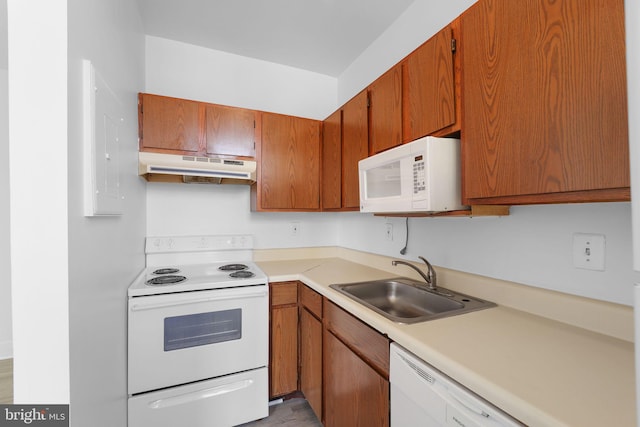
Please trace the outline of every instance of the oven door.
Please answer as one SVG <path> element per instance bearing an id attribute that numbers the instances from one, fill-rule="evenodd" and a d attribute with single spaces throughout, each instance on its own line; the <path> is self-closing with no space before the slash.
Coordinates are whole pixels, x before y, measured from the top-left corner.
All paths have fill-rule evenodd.
<path id="1" fill-rule="evenodd" d="M 268 286 L 255 286 L 137 297 L 129 298 L 128 317 L 128 385 L 129 395 L 267 366 L 268 362 Z"/>

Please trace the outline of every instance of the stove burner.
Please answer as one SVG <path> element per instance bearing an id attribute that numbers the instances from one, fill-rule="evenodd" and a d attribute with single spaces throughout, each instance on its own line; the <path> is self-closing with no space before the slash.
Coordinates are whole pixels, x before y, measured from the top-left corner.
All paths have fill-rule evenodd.
<path id="1" fill-rule="evenodd" d="M 151 285 L 168 285 L 182 282 L 186 280 L 186 276 L 174 275 L 165 275 L 161 276 L 155 277 L 146 281 L 146 284 Z"/>
<path id="2" fill-rule="evenodd" d="M 248 266 L 244 264 L 229 264 L 221 266 L 218 269 L 222 271 L 239 271 L 248 269 Z"/>
<path id="3" fill-rule="evenodd" d="M 178 273 L 180 270 L 177 268 L 162 268 L 154 271 L 153 270 L 153 274 L 163 275 L 166 274 L 171 274 Z"/>
<path id="4" fill-rule="evenodd" d="M 229 277 L 236 278 L 250 278 L 254 276 L 254 273 L 250 271 L 246 270 L 238 270 L 240 271 L 236 271 L 230 274 Z"/>

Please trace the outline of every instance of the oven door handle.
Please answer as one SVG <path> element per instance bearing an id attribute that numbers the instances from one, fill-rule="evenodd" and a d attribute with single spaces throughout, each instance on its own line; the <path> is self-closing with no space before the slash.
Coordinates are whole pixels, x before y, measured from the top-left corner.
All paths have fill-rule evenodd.
<path id="1" fill-rule="evenodd" d="M 250 298 L 258 298 L 268 295 L 268 289 L 261 290 L 248 292 L 248 291 L 228 293 L 221 295 L 214 295 L 206 297 L 197 297 L 186 299 L 154 303 L 134 302 L 130 304 L 130 311 L 139 311 L 184 305 L 208 302 L 214 301 L 233 300 L 238 300 Z"/>
<path id="2" fill-rule="evenodd" d="M 244 380 L 233 383 L 222 385 L 206 389 L 157 400 L 149 402 L 148 406 L 152 409 L 159 409 L 186 404 L 192 402 L 222 395 L 238 391 L 242 389 L 247 388 L 253 384 L 254 380 Z"/>

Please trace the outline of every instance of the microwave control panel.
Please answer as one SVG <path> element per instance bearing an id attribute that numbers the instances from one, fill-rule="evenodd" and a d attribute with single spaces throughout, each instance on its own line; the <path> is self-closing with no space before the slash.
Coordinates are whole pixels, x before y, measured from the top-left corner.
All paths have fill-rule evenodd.
<path id="1" fill-rule="evenodd" d="M 419 155 L 414 157 L 413 164 L 413 191 L 414 195 L 424 193 L 426 190 L 425 162 L 423 155 Z"/>

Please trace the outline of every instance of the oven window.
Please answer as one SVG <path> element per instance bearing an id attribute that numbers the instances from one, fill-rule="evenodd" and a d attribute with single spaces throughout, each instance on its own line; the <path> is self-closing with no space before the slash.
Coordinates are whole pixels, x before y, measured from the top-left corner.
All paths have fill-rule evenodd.
<path id="1" fill-rule="evenodd" d="M 168 351 L 241 339 L 242 313 L 241 309 L 232 309 L 228 310 L 169 317 L 164 319 L 164 351 Z"/>

